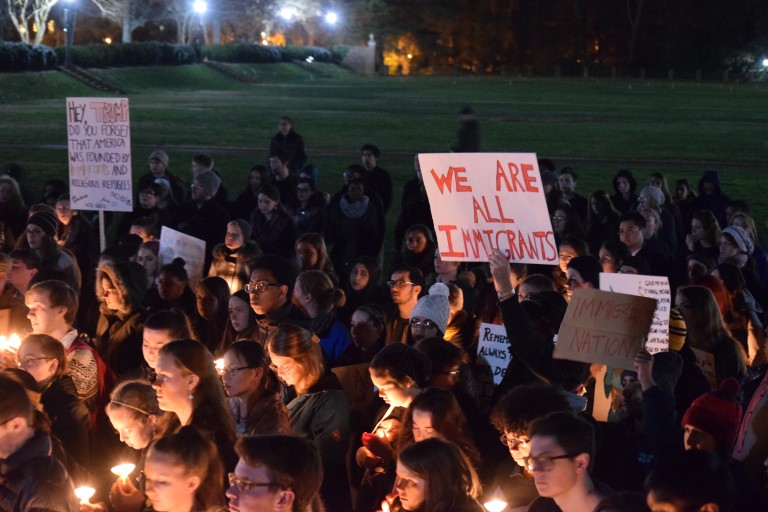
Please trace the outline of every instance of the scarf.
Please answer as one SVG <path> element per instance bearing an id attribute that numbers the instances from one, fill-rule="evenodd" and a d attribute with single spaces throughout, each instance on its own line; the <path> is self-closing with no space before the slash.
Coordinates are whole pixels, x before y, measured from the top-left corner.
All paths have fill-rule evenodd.
<path id="1" fill-rule="evenodd" d="M 364 195 L 360 201 L 353 203 L 350 202 L 345 194 L 340 201 L 340 207 L 345 216 L 351 219 L 359 219 L 366 213 L 369 203 L 369 197 Z"/>

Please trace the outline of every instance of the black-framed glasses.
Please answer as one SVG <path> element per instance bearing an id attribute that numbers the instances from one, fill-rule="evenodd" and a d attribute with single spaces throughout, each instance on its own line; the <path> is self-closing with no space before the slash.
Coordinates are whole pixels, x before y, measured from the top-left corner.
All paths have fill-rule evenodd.
<path id="1" fill-rule="evenodd" d="M 272 283 L 264 281 L 260 281 L 258 282 L 251 282 L 247 283 L 244 287 L 244 291 L 249 294 L 260 293 L 264 292 L 269 286 L 274 286 L 276 287 L 283 286 L 279 283 Z"/>
<path id="2" fill-rule="evenodd" d="M 21 368 L 28 367 L 34 365 L 36 361 L 43 360 L 49 360 L 54 359 L 51 357 L 27 357 L 18 361 L 18 366 Z"/>
<path id="3" fill-rule="evenodd" d="M 229 368 L 218 370 L 218 374 L 223 377 L 225 376 L 228 377 L 232 377 L 239 372 L 246 369 L 250 369 L 253 367 L 247 366 L 243 366 L 241 367 Z"/>
<path id="4" fill-rule="evenodd" d="M 529 456 L 524 458 L 525 467 L 530 471 L 538 471 L 547 472 L 552 470 L 554 466 L 554 461 L 564 459 L 573 459 L 577 454 L 564 454 L 557 456 Z"/>
<path id="5" fill-rule="evenodd" d="M 385 283 L 391 288 L 399 288 L 403 286 L 408 285 L 415 286 L 415 283 L 409 281 L 401 280 L 390 280 Z"/>
<path id="6" fill-rule="evenodd" d="M 245 493 L 255 488 L 260 487 L 269 487 L 275 485 L 275 482 L 257 483 L 248 481 L 240 478 L 234 473 L 228 473 L 228 481 L 230 485 L 236 487 L 240 493 Z"/>
<path id="7" fill-rule="evenodd" d="M 412 327 L 435 328 L 437 327 L 436 323 L 431 320 L 427 319 L 411 318 L 409 324 Z"/>
<path id="8" fill-rule="evenodd" d="M 500 439 L 501 443 L 509 448 L 514 446 L 519 447 L 524 447 L 528 445 L 530 441 L 527 437 L 522 436 L 518 436 L 510 434 L 502 434 L 499 439 Z"/>

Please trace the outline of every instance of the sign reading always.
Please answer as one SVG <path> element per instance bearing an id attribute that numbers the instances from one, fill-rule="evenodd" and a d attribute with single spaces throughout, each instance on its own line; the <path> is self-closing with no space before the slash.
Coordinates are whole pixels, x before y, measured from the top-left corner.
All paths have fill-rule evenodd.
<path id="1" fill-rule="evenodd" d="M 535 153 L 450 153 L 445 154 L 419 154 L 419 162 L 433 217 L 442 259 L 448 261 L 487 261 L 487 254 L 496 247 L 505 253 L 510 261 L 547 264 L 554 264 L 559 260 Z"/>
<path id="2" fill-rule="evenodd" d="M 478 352 L 476 362 L 476 367 L 478 371 L 478 380 L 487 384 L 499 385 L 508 367 L 511 356 L 508 349 L 509 344 L 505 327 L 500 325 L 485 323 L 481 323 L 480 328 L 478 342 Z"/>
<path id="3" fill-rule="evenodd" d="M 555 358 L 572 360 L 590 363 L 601 363 L 617 368 L 632 368 L 635 356 L 648 333 L 656 306 L 656 300 L 648 298 L 591 289 L 575 289 L 559 331 L 554 353 Z"/>
<path id="4" fill-rule="evenodd" d="M 74 97 L 66 99 L 71 207 L 80 210 L 133 211 L 132 192 L 130 131 L 129 103 L 127 98 L 83 98 Z"/>
<path id="5" fill-rule="evenodd" d="M 653 276 L 611 273 L 600 273 L 600 290 L 609 291 L 651 298 L 657 301 L 652 323 L 648 335 L 645 347 L 648 352 L 652 354 L 668 350 L 669 342 L 669 322 L 671 302 L 671 292 L 668 278 L 663 276 Z"/>

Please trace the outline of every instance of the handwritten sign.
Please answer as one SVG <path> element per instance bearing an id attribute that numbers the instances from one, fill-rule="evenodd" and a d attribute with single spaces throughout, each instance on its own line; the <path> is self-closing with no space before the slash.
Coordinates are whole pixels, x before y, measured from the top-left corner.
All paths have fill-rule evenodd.
<path id="1" fill-rule="evenodd" d="M 111 211 L 133 211 L 129 105 L 127 98 L 85 98 L 71 97 L 66 100 L 68 141 L 69 173 L 71 204 L 73 209 Z"/>
<path id="2" fill-rule="evenodd" d="M 535 154 L 521 153 L 450 153 L 446 154 L 419 154 L 419 161 L 433 216 L 441 258 L 447 261 L 486 261 L 488 253 L 496 247 L 505 253 L 510 261 L 530 263 L 555 264 L 559 259 Z"/>
<path id="3" fill-rule="evenodd" d="M 177 257 L 184 259 L 185 265 L 189 280 L 189 285 L 192 290 L 196 289 L 197 284 L 202 278 L 206 245 L 205 241 L 198 239 L 167 227 L 163 226 L 161 230 L 159 249 L 159 264 L 160 266 L 170 263 Z"/>
<path id="4" fill-rule="evenodd" d="M 591 289 L 575 289 L 558 334 L 558 340 L 552 357 L 591 363 L 600 363 L 617 368 L 632 368 L 635 355 L 648 333 L 656 306 L 655 299 Z"/>
<path id="5" fill-rule="evenodd" d="M 695 356 L 695 361 L 697 366 L 702 372 L 704 376 L 707 380 L 712 390 L 717 389 L 717 380 L 716 376 L 714 355 L 712 353 L 691 347 L 692 350 Z"/>
<path id="6" fill-rule="evenodd" d="M 668 277 L 610 273 L 600 273 L 600 290 L 609 291 L 651 298 L 656 300 L 656 308 L 648 335 L 645 347 L 648 352 L 652 354 L 659 352 L 668 351 L 670 309 L 671 305 L 671 293 Z"/>
<path id="7" fill-rule="evenodd" d="M 505 374 L 511 358 L 508 348 L 509 344 L 505 327 L 501 325 L 481 323 L 480 328 L 478 342 L 478 352 L 476 363 L 480 379 L 485 382 L 491 382 L 495 385 L 499 385 Z"/>
<path id="8" fill-rule="evenodd" d="M 367 407 L 375 397 L 373 390 L 373 384 L 370 378 L 369 367 L 368 363 L 359 364 L 332 368 L 332 372 L 336 375 L 349 402 L 350 410 L 357 412 L 364 412 Z"/>

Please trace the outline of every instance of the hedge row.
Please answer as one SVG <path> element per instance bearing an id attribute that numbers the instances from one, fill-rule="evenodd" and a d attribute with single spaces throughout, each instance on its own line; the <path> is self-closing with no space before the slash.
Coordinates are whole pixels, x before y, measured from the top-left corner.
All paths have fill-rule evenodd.
<path id="1" fill-rule="evenodd" d="M 72 64 L 86 68 L 95 68 L 129 66 L 168 65 L 177 65 L 193 63 L 198 60 L 194 47 L 156 42 L 102 45 L 94 44 L 72 46 Z M 295 60 L 304 60 L 311 56 L 316 62 L 340 62 L 342 53 L 335 49 L 333 53 L 325 48 L 310 46 L 305 47 L 291 46 L 283 48 L 270 46 L 239 44 L 240 45 L 206 45 L 201 48 L 202 56 L 211 60 L 230 62 L 265 63 L 288 62 Z M 52 48 L 42 45 L 37 47 L 24 43 L 0 43 L 0 71 L 32 71 L 49 69 L 64 63 L 66 50 L 63 46 Z"/>
<path id="2" fill-rule="evenodd" d="M 72 47 L 72 60 L 74 65 L 86 68 L 92 68 L 131 66 L 168 65 L 177 65 L 194 63 L 197 59 L 194 49 L 188 46 L 156 42 L 149 42 L 145 43 L 106 44 L 91 44 Z M 59 47 L 55 49 L 59 63 L 64 63 L 66 47 Z"/>
<path id="3" fill-rule="evenodd" d="M 57 65 L 57 57 L 52 48 L 43 45 L 36 47 L 27 43 L 5 42 L 0 42 L 0 71 L 38 71 L 50 69 Z"/>

